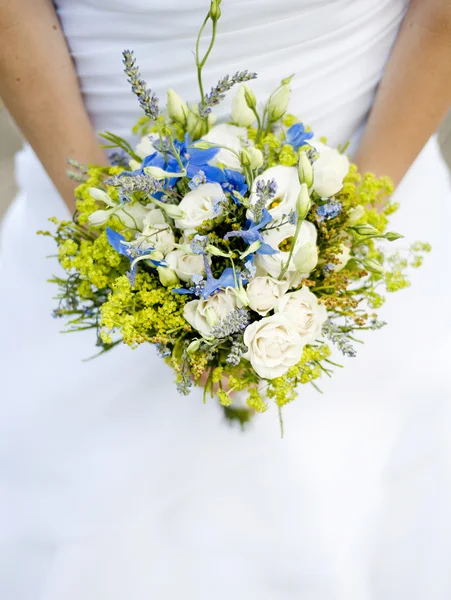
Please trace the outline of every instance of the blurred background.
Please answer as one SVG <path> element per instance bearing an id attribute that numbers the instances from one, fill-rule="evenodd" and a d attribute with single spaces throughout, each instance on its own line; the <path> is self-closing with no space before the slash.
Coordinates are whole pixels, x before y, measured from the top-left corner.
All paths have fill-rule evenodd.
<path id="1" fill-rule="evenodd" d="M 20 148 L 22 144 L 21 136 L 9 117 L 6 110 L 0 101 L 0 220 L 16 193 L 16 185 L 14 175 L 14 155 Z M 451 110 L 447 118 L 439 131 L 439 139 L 441 148 L 444 156 L 451 170 Z"/>

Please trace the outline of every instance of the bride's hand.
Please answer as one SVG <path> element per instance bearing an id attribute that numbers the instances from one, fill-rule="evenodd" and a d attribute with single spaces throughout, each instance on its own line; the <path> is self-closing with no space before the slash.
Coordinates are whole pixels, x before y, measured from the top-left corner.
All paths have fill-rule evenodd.
<path id="1" fill-rule="evenodd" d="M 228 393 L 230 389 L 229 381 L 229 377 L 226 375 L 222 375 L 220 383 L 213 383 L 211 387 L 211 391 L 215 394 L 220 389 Z M 204 388 L 207 384 L 210 375 L 210 371 L 205 371 L 202 375 L 199 380 L 200 385 Z M 232 397 L 234 392 L 233 391 L 229 393 Z"/>

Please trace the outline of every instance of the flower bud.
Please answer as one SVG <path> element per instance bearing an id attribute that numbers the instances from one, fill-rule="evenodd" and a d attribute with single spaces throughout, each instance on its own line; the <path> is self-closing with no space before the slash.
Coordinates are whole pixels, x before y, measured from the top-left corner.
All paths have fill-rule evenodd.
<path id="1" fill-rule="evenodd" d="M 115 204 L 108 194 L 104 191 L 98 188 L 90 187 L 88 191 L 91 196 L 94 200 L 103 202 L 108 206 L 112 207 L 116 205 Z"/>
<path id="2" fill-rule="evenodd" d="M 307 243 L 300 247 L 294 256 L 293 261 L 297 271 L 300 273 L 310 273 L 316 266 L 318 262 L 318 250 L 316 244 Z"/>
<path id="3" fill-rule="evenodd" d="M 257 105 L 257 102 L 255 94 L 252 89 L 245 84 L 243 84 L 244 96 L 248 107 L 255 110 Z"/>
<path id="4" fill-rule="evenodd" d="M 404 236 L 398 233 L 394 232 L 387 232 L 384 237 L 389 241 L 395 241 L 404 237 Z"/>
<path id="5" fill-rule="evenodd" d="M 238 126 L 245 127 L 249 127 L 255 122 L 256 118 L 255 114 L 249 106 L 246 96 L 246 86 L 242 85 L 238 90 L 235 95 L 232 102 L 232 121 Z M 252 90 L 248 89 L 253 95 Z"/>
<path id="6" fill-rule="evenodd" d="M 376 228 L 369 224 L 363 224 L 361 225 L 356 225 L 352 227 L 352 230 L 362 236 L 370 236 L 377 235 L 380 233 L 379 232 Z"/>
<path id="7" fill-rule="evenodd" d="M 217 21 L 220 17 L 221 15 L 221 11 L 219 6 L 221 2 L 221 0 L 212 0 L 209 15 L 213 21 Z"/>
<path id="8" fill-rule="evenodd" d="M 148 166 L 143 169 L 146 174 L 149 175 L 155 179 L 159 180 L 164 179 L 169 179 L 173 177 L 183 177 L 186 175 L 186 171 L 175 173 L 177 172 L 169 172 L 164 170 L 159 167 Z"/>
<path id="9" fill-rule="evenodd" d="M 161 284 L 165 287 L 174 287 L 179 285 L 179 280 L 176 274 L 172 269 L 165 267 L 157 267 L 157 270 Z"/>
<path id="10" fill-rule="evenodd" d="M 164 255 L 161 251 L 155 250 L 154 251 L 150 253 L 147 257 L 149 260 L 156 262 L 162 262 L 164 259 Z"/>
<path id="11" fill-rule="evenodd" d="M 193 140 L 197 140 L 201 138 L 208 133 L 208 124 L 206 120 L 202 118 L 195 112 L 189 110 L 187 120 L 187 131 L 192 141 Z"/>
<path id="12" fill-rule="evenodd" d="M 245 252 L 240 255 L 240 259 L 242 260 L 248 256 L 249 255 L 254 253 L 262 246 L 262 242 L 259 240 L 257 240 L 251 244 L 247 249 Z"/>
<path id="13" fill-rule="evenodd" d="M 133 171 L 137 170 L 141 168 L 141 163 L 135 160 L 136 159 L 131 159 L 129 162 L 129 166 L 132 171 Z"/>
<path id="14" fill-rule="evenodd" d="M 168 114 L 170 118 L 182 127 L 185 128 L 187 123 L 188 109 L 187 105 L 177 93 L 173 90 L 169 88 L 167 95 L 167 102 Z"/>
<path id="15" fill-rule="evenodd" d="M 98 227 L 103 225 L 107 222 L 112 212 L 111 208 L 110 210 L 98 210 L 93 213 L 89 215 L 88 220 L 89 225 L 94 227 Z"/>
<path id="16" fill-rule="evenodd" d="M 226 253 L 222 251 L 218 248 L 210 244 L 208 244 L 205 249 L 206 252 L 214 256 L 222 257 L 226 257 L 227 258 L 231 256 L 230 252 Z"/>
<path id="17" fill-rule="evenodd" d="M 240 279 L 238 283 L 238 287 L 233 289 L 233 291 L 237 297 L 238 303 L 241 307 L 246 307 L 250 305 L 250 301 L 247 293 L 243 286 L 241 279 Z"/>
<path id="18" fill-rule="evenodd" d="M 306 183 L 302 183 L 300 192 L 298 196 L 296 207 L 298 217 L 302 220 L 305 219 L 312 205 L 311 199 L 310 198 L 308 188 Z"/>
<path id="19" fill-rule="evenodd" d="M 290 89 L 289 84 L 284 84 L 272 95 L 269 101 L 268 108 L 268 114 L 269 122 L 273 123 L 279 120 L 285 113 L 288 107 L 289 102 L 290 98 Z"/>
<path id="20" fill-rule="evenodd" d="M 348 222 L 350 225 L 354 225 L 364 216 L 365 212 L 364 206 L 358 205 L 349 212 Z"/>
<path id="21" fill-rule="evenodd" d="M 246 150 L 250 158 L 250 165 L 252 170 L 256 170 L 262 167 L 264 159 L 263 158 L 263 153 L 258 149 L 253 146 L 248 146 Z"/>
<path id="22" fill-rule="evenodd" d="M 201 340 L 199 339 L 195 339 L 189 344 L 186 350 L 188 354 L 191 354 L 197 351 L 199 348 L 201 344 Z"/>
<path id="23" fill-rule="evenodd" d="M 250 156 L 246 150 L 244 148 L 240 153 L 240 161 L 242 166 L 245 167 L 249 167 L 251 164 L 251 160 Z"/>
<path id="24" fill-rule="evenodd" d="M 299 179 L 301 183 L 305 183 L 310 190 L 313 184 L 313 168 L 311 163 L 305 151 L 301 151 L 299 154 L 299 165 L 298 167 Z"/>
<path id="25" fill-rule="evenodd" d="M 370 272 L 377 274 L 383 274 L 384 270 L 380 262 L 374 259 L 367 259 L 362 262 L 365 269 Z"/>

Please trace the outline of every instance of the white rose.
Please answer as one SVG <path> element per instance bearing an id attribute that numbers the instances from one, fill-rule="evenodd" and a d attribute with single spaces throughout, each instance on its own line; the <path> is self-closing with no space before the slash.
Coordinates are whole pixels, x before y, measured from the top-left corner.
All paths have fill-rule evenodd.
<path id="1" fill-rule="evenodd" d="M 248 298 L 250 308 L 263 316 L 266 316 L 268 312 L 274 308 L 279 300 L 287 291 L 289 287 L 287 281 L 279 281 L 270 277 L 255 277 L 247 286 L 246 291 Z"/>
<path id="2" fill-rule="evenodd" d="M 328 198 L 339 192 L 343 186 L 343 181 L 348 173 L 350 164 L 348 158 L 336 150 L 321 143 L 312 141 L 312 145 L 315 147 L 319 154 L 319 158 L 313 163 L 313 171 L 314 175 L 313 188 L 319 196 Z"/>
<path id="3" fill-rule="evenodd" d="M 296 205 L 301 189 L 297 168 L 279 165 L 268 169 L 255 179 L 252 187 L 252 191 L 249 201 L 252 206 L 258 201 L 258 197 L 255 192 L 258 181 L 266 182 L 273 179 L 276 181 L 277 187 L 276 193 L 267 206 L 267 207 L 274 221 L 280 219 L 283 215 L 287 215 L 292 211 L 296 210 Z M 252 219 L 253 215 L 251 210 L 248 210 L 247 217 Z"/>
<path id="4" fill-rule="evenodd" d="M 255 114 L 251 108 L 249 108 L 245 95 L 246 90 L 245 85 L 240 86 L 233 99 L 232 104 L 232 118 L 234 122 L 237 126 L 244 127 L 249 127 L 255 122 L 256 118 Z"/>
<path id="5" fill-rule="evenodd" d="M 141 140 L 136 147 L 135 153 L 141 158 L 143 159 L 157 151 L 154 144 L 158 139 L 158 135 L 154 134 L 149 135 L 143 136 Z"/>
<path id="6" fill-rule="evenodd" d="M 327 318 L 327 311 L 324 305 L 319 304 L 317 297 L 304 285 L 300 290 L 286 294 L 279 300 L 275 309 L 277 313 L 285 315 L 293 327 L 295 327 L 302 339 L 304 344 L 311 343 L 320 336 L 322 327 Z"/>
<path id="7" fill-rule="evenodd" d="M 163 212 L 159 209 L 151 209 L 144 220 L 144 225 L 142 235 L 138 237 L 134 244 L 142 249 L 153 248 L 165 254 L 169 252 L 174 248 L 175 242 L 175 238 L 172 229 L 165 220 Z"/>
<path id="8" fill-rule="evenodd" d="M 184 316 L 187 322 L 203 336 L 207 338 L 211 337 L 211 329 L 230 314 L 237 306 L 237 297 L 232 288 L 226 288 L 226 289 L 204 300 L 193 300 L 187 303 L 184 308 Z"/>
<path id="9" fill-rule="evenodd" d="M 180 280 L 187 282 L 191 280 L 194 275 L 203 275 L 205 272 L 205 268 L 203 259 L 201 255 L 186 253 L 181 249 L 171 251 L 165 258 L 166 262 L 172 270 L 174 270 Z"/>
<path id="10" fill-rule="evenodd" d="M 222 147 L 214 158 L 210 162 L 211 165 L 222 164 L 226 167 L 234 170 L 241 171 L 242 169 L 239 157 L 241 150 L 241 139 L 247 140 L 247 129 L 226 124 L 222 124 L 213 127 L 202 139 L 212 143 L 230 148 L 233 152 Z"/>
<path id="11" fill-rule="evenodd" d="M 242 356 L 250 361 L 253 368 L 260 377 L 267 379 L 272 379 L 284 375 L 289 368 L 297 364 L 301 360 L 304 344 L 302 338 L 286 316 L 279 313 L 269 317 L 265 317 L 259 321 L 254 322 L 247 327 L 244 333 L 244 343 L 249 350 Z"/>
<path id="12" fill-rule="evenodd" d="M 175 224 L 177 228 L 184 230 L 186 234 L 194 233 L 197 227 L 201 226 L 205 220 L 212 219 L 220 215 L 223 210 L 222 201 L 224 198 L 224 193 L 220 185 L 216 183 L 208 183 L 200 185 L 195 189 L 186 194 L 179 204 L 179 208 L 184 212 L 184 217 L 175 220 Z"/>
<path id="13" fill-rule="evenodd" d="M 262 231 L 262 235 L 264 242 L 269 244 L 273 249 L 280 250 L 279 246 L 286 245 L 285 249 L 273 255 L 256 254 L 256 265 L 266 273 L 278 279 L 283 266 L 287 262 L 289 255 L 289 247 L 295 233 L 296 226 L 289 223 L 285 223 L 279 227 Z M 317 250 L 316 246 L 317 236 L 317 231 L 315 226 L 309 221 L 303 221 L 301 227 L 293 252 L 293 257 L 303 252 L 309 254 L 309 265 L 302 264 L 302 268 L 308 265 L 309 269 L 305 271 L 298 271 L 294 260 L 292 259 L 286 273 L 285 279 L 290 282 L 293 286 L 298 284 L 302 279 L 301 274 L 307 276 L 310 271 L 314 269 L 317 263 Z"/>

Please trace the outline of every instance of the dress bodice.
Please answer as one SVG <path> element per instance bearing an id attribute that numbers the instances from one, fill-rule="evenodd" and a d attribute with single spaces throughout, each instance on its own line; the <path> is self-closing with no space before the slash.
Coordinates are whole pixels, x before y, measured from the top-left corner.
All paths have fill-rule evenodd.
<path id="1" fill-rule="evenodd" d="M 222 13 L 218 28 L 217 42 L 205 69 L 204 82 L 207 89 L 228 73 L 247 68 L 260 74 L 252 86 L 261 102 L 283 77 L 295 73 L 291 110 L 300 116 L 320 134 L 327 135 L 332 143 L 347 141 L 365 120 L 405 10 L 407 0 L 275 0 L 224 0 L 221 5 Z M 173 88 L 190 103 L 199 100 L 193 54 L 197 32 L 209 8 L 209 0 L 88 0 L 57 0 L 58 11 L 78 72 L 87 108 L 97 131 L 108 129 L 125 136 L 140 114 L 139 107 L 125 79 L 121 62 L 123 48 L 134 50 L 143 74 L 151 88 L 163 99 L 168 88 Z M 229 111 L 229 97 L 221 108 L 224 117 Z"/>

